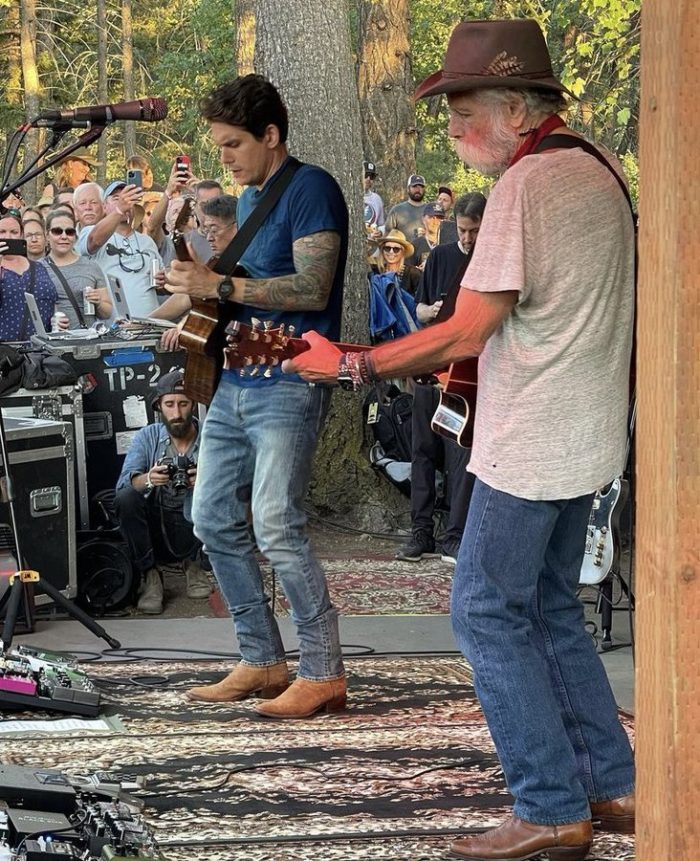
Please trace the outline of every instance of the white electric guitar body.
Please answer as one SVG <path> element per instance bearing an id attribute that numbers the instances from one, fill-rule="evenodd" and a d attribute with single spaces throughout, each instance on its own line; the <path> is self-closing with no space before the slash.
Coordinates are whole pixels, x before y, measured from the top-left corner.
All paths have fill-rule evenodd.
<path id="1" fill-rule="evenodd" d="M 585 551 L 580 574 L 579 583 L 583 585 L 596 585 L 602 582 L 617 565 L 619 554 L 619 520 L 628 495 L 628 484 L 624 479 L 616 478 L 610 485 L 596 492 L 593 502 L 587 530 Z"/>

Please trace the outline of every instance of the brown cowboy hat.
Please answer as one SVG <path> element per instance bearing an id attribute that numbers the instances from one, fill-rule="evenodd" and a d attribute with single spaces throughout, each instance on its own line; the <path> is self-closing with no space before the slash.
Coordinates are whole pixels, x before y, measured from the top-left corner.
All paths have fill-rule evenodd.
<path id="1" fill-rule="evenodd" d="M 404 256 L 411 257 L 414 253 L 414 247 L 411 242 L 407 240 L 404 233 L 397 229 L 393 229 L 387 234 L 377 241 L 377 245 L 381 248 L 388 242 L 399 244 L 404 248 Z"/>
<path id="2" fill-rule="evenodd" d="M 535 88 L 570 93 L 553 74 L 548 49 L 541 30 L 536 21 L 529 19 L 506 20 L 473 20 L 460 23 L 451 34 L 442 69 L 429 76 L 417 87 L 414 98 L 419 99 L 443 93 L 461 92 L 475 89 L 499 87 L 510 88 Z"/>
<path id="3" fill-rule="evenodd" d="M 70 160 L 78 160 L 86 163 L 92 166 L 99 166 L 101 163 L 96 160 L 95 157 L 88 153 L 87 149 L 85 147 L 81 147 L 68 155 L 59 162 L 60 165 Z"/>

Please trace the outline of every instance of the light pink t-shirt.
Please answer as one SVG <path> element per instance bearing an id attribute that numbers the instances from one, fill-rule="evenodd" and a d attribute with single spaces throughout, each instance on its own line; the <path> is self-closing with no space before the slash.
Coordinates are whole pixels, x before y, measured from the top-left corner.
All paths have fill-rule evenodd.
<path id="1" fill-rule="evenodd" d="M 469 469 L 492 488 L 531 500 L 574 498 L 603 486 L 622 472 L 625 458 L 629 368 L 634 306 L 634 230 L 628 203 L 610 171 L 581 149 L 552 151 L 524 158 L 505 173 L 491 192 L 472 259 L 461 286 L 478 292 L 517 291 L 519 298 L 513 310 L 489 340 L 480 358 L 474 440 Z"/>

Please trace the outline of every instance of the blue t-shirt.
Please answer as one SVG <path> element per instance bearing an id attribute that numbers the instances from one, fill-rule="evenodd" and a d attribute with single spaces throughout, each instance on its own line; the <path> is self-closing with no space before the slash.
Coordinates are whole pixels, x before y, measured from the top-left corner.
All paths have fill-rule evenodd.
<path id="1" fill-rule="evenodd" d="M 339 257 L 327 306 L 323 311 L 283 311 L 258 308 L 243 304 L 238 318 L 247 325 L 253 317 L 263 321 L 272 320 L 276 327 L 283 323 L 286 331 L 289 325 L 295 326 L 295 337 L 300 337 L 302 333 L 312 329 L 334 340 L 338 340 L 340 333 L 344 277 L 348 238 L 348 212 L 341 190 L 334 178 L 320 167 L 304 164 L 296 172 L 280 199 L 262 224 L 240 260 L 240 265 L 244 267 L 252 278 L 271 278 L 295 273 L 293 254 L 293 243 L 300 238 L 324 231 L 332 231 L 339 234 L 341 243 Z M 278 176 L 279 170 L 259 192 L 254 186 L 246 187 L 239 199 L 237 210 L 237 220 L 240 228 L 265 194 L 270 184 Z M 282 371 L 276 367 L 271 378 L 241 376 L 237 370 L 223 371 L 227 378 L 242 386 L 255 386 L 271 384 L 279 380 Z M 288 375 L 284 379 L 300 381 L 297 375 Z"/>
<path id="2" fill-rule="evenodd" d="M 29 316 L 24 296 L 24 292 L 33 292 L 42 320 L 47 331 L 51 329 L 50 322 L 58 297 L 55 286 L 44 266 L 29 260 L 30 267 L 21 275 L 7 269 L 3 269 L 0 281 L 0 340 L 9 341 L 27 340 L 36 332 Z M 32 269 L 35 273 L 32 285 Z"/>

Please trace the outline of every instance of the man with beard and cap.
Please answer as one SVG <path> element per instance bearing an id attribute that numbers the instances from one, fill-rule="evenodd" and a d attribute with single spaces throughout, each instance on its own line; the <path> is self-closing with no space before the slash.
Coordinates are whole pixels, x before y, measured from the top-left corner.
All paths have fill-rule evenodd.
<path id="1" fill-rule="evenodd" d="M 407 181 L 407 199 L 393 206 L 386 217 L 385 232 L 392 230 L 400 230 L 410 242 L 414 242 L 423 228 L 422 218 L 424 209 L 424 201 L 426 181 L 422 175 L 412 174 Z"/>
<path id="2" fill-rule="evenodd" d="M 162 576 L 156 565 L 157 561 L 184 561 L 188 598 L 206 599 L 211 591 L 210 581 L 202 569 L 202 561 L 208 569 L 208 561 L 202 558 L 202 543 L 194 536 L 191 518 L 192 490 L 196 479 L 199 442 L 199 424 L 193 413 L 195 403 L 184 394 L 182 371 L 172 371 L 159 379 L 152 405 L 161 420 L 140 429 L 136 434 L 127 453 L 116 487 L 116 508 L 122 534 L 129 547 L 132 563 L 142 579 L 137 607 L 140 612 L 154 615 L 162 613 L 164 596 Z"/>
<path id="3" fill-rule="evenodd" d="M 446 93 L 450 112 L 448 132 L 463 162 L 485 174 L 501 176 L 490 193 L 474 251 L 450 319 L 366 352 L 343 353 L 315 332 L 303 334 L 311 347 L 282 367 L 316 384 L 334 381 L 352 389 L 379 379 L 425 373 L 479 355 L 477 400 L 469 471 L 476 476 L 454 575 L 451 615 L 456 641 L 473 668 L 474 684 L 514 802 L 513 813 L 500 827 L 454 841 L 451 854 L 470 861 L 522 861 L 546 854 L 551 861 L 583 861 L 592 845 L 593 829 L 634 833 L 634 758 L 604 669 L 588 631 L 577 590 L 595 491 L 610 484 L 625 468 L 635 285 L 635 220 L 622 170 L 611 155 L 587 142 L 562 121 L 564 86 L 555 78 L 542 32 L 534 20 L 463 21 L 451 34 L 443 68 L 418 87 L 418 98 Z"/>

